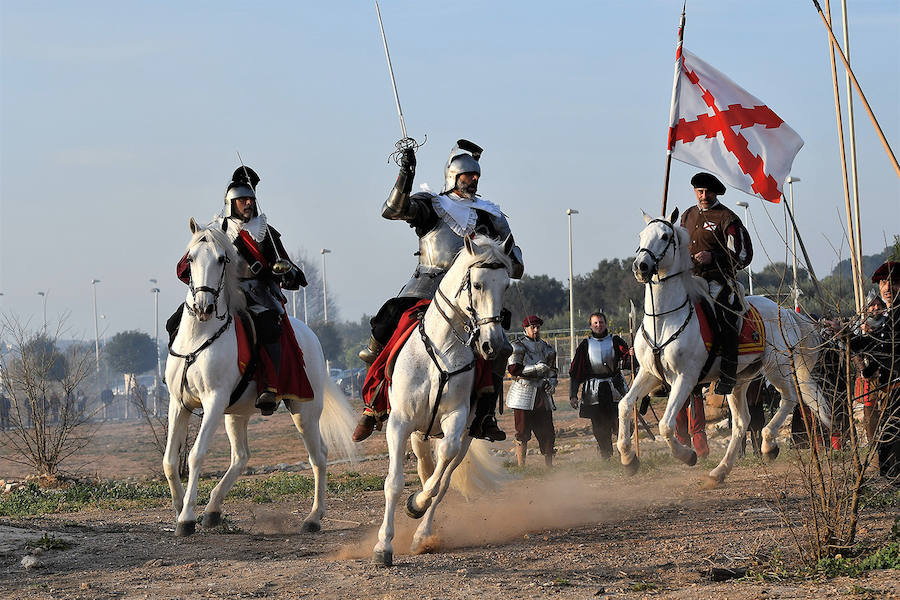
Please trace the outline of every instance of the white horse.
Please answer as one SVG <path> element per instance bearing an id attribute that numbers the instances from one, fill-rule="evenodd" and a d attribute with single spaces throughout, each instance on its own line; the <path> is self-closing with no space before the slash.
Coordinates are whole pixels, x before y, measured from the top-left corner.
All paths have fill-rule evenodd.
<path id="1" fill-rule="evenodd" d="M 676 224 L 678 212 L 677 208 L 669 219 L 653 219 L 645 214 L 646 226 L 639 236 L 640 247 L 633 263 L 635 278 L 646 284 L 642 331 L 635 335 L 634 350 L 641 367 L 629 391 L 619 404 L 619 434 L 617 443 L 622 463 L 631 475 L 637 472 L 639 461 L 632 447 L 631 423 L 635 403 L 666 380 L 671 387 L 666 408 L 660 422 L 660 433 L 666 440 L 674 456 L 692 466 L 697 462 L 696 452 L 678 442 L 674 435 L 676 416 L 696 385 L 717 379 L 720 359 L 716 358 L 705 377 L 699 381 L 708 354 L 693 305 L 694 300 L 710 299 L 707 284 L 703 279 L 692 275 L 688 232 Z M 760 353 L 739 356 L 737 383 L 732 394 L 727 396 L 732 416 L 732 434 L 724 458 L 708 475 L 714 483 L 721 483 L 732 469 L 749 423 L 746 391 L 750 381 L 762 370 L 783 397 L 778 410 L 763 430 L 762 453 L 773 461 L 779 450 L 775 439 L 779 429 L 798 402 L 796 390 L 800 389 L 802 400 L 816 412 L 824 425 L 830 428 L 830 414 L 811 373 L 817 359 L 821 341 L 812 322 L 764 297 L 752 296 L 745 299 L 758 310 L 765 326 L 765 349 Z"/>
<path id="2" fill-rule="evenodd" d="M 391 413 L 385 427 L 389 453 L 389 466 L 384 488 L 386 504 L 384 518 L 373 553 L 373 563 L 389 567 L 393 560 L 394 512 L 404 485 L 403 467 L 407 438 L 411 437 L 423 490 L 408 497 L 406 512 L 414 518 L 425 517 L 413 536 L 412 551 L 420 550 L 431 533 L 434 514 L 450 483 L 459 484 L 459 475 L 465 474 L 467 484 L 484 489 L 494 486 L 502 476 L 502 470 L 492 469 L 486 443 L 478 440 L 477 448 L 464 464 L 464 468 L 454 472 L 466 456 L 472 442 L 468 432 L 473 416 L 470 411 L 476 355 L 492 360 L 508 342 L 500 322 L 503 295 L 510 282 L 512 235 L 502 245 L 479 235 L 474 243 L 468 238 L 441 283 L 419 326 L 399 352 L 394 367 L 390 395 Z M 425 435 L 441 436 L 436 443 L 437 463 L 433 461 Z"/>
<path id="3" fill-rule="evenodd" d="M 191 219 L 192 238 L 187 248 L 191 279 L 185 307 L 166 367 L 166 382 L 170 393 L 168 437 L 163 465 L 170 488 L 177 521 L 176 536 L 186 536 L 195 532 L 198 479 L 212 436 L 224 417 L 226 431 L 231 444 L 231 465 L 211 494 L 201 525 L 208 527 L 220 524 L 223 499 L 245 467 L 250 457 L 246 428 L 250 417 L 258 412 L 254 405 L 256 387 L 252 380 L 238 401 L 229 407 L 230 396 L 241 377 L 238 367 L 237 342 L 234 320 L 247 303 L 238 285 L 238 261 L 242 260 L 225 234 L 216 227 L 202 228 Z M 284 400 L 307 450 L 315 481 L 315 494 L 312 509 L 303 522 L 303 531 L 318 531 L 325 512 L 326 462 L 329 444 L 339 448 L 346 457 L 356 458 L 351 439 L 354 416 L 348 402 L 329 376 L 320 343 L 315 335 L 303 322 L 292 319 L 291 323 L 304 357 L 305 369 L 314 393 L 314 399 L 307 402 Z M 179 476 L 179 455 L 186 442 L 188 424 L 192 410 L 203 409 L 202 423 L 189 457 L 189 475 L 186 493 Z"/>

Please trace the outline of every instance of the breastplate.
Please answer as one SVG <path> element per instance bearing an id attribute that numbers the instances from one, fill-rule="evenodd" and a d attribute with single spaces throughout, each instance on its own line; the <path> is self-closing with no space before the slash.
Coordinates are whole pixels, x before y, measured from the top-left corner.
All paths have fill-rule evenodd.
<path id="1" fill-rule="evenodd" d="M 557 366 L 554 361 L 550 361 L 551 355 L 555 353 L 555 349 L 551 346 L 542 340 L 536 341 L 526 337 L 519 340 L 524 349 L 523 366 L 533 366 L 540 362 L 543 362 L 553 367 Z"/>
<path id="2" fill-rule="evenodd" d="M 448 269 L 464 243 L 462 238 L 453 231 L 443 220 L 440 220 L 434 228 L 419 239 L 419 264 L 444 269 Z"/>
<path id="3" fill-rule="evenodd" d="M 592 337 L 588 338 L 588 357 L 590 365 L 591 375 L 601 377 L 608 377 L 615 374 L 615 350 L 611 336 L 607 335 L 605 338 L 599 339 Z"/>

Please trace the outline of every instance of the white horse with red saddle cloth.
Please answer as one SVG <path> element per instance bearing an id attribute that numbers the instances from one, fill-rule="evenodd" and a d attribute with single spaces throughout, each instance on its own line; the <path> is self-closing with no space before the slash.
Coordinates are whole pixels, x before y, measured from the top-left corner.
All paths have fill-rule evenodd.
<path id="1" fill-rule="evenodd" d="M 423 490 L 410 495 L 406 503 L 407 514 L 414 518 L 423 518 L 413 537 L 412 552 L 421 551 L 431 533 L 435 512 L 451 483 L 466 495 L 494 487 L 507 476 L 498 460 L 489 453 L 487 441 L 471 439 L 468 433 L 474 414 L 470 410 L 477 356 L 491 361 L 508 342 L 500 321 L 503 295 L 510 282 L 512 235 L 501 245 L 484 236 L 476 236 L 475 241 L 465 238 L 465 244 L 442 280 L 418 327 L 409 337 L 397 354 L 389 391 L 391 412 L 385 428 L 389 452 L 389 467 L 384 486 L 385 512 L 373 553 L 373 563 L 390 567 L 393 563 L 394 512 L 405 484 L 403 468 L 407 438 L 411 438 Z M 425 439 L 427 435 L 433 436 L 437 461 L 433 460 L 431 444 Z"/>
<path id="2" fill-rule="evenodd" d="M 235 321 L 247 303 L 238 284 L 238 255 L 232 243 L 220 229 L 199 227 L 191 218 L 192 237 L 187 249 L 191 281 L 177 335 L 171 345 L 166 367 L 166 382 L 169 390 L 168 435 L 163 465 L 170 488 L 176 516 L 176 536 L 187 536 L 195 531 L 199 475 L 212 437 L 224 418 L 226 431 L 231 444 L 231 464 L 211 495 L 201 522 L 205 528 L 220 523 L 223 499 L 246 466 L 249 456 L 247 425 L 250 417 L 260 412 L 255 408 L 256 386 L 252 380 L 235 404 L 229 405 L 230 397 L 241 377 L 238 365 L 238 344 Z M 303 356 L 304 367 L 313 391 L 312 400 L 285 400 L 285 404 L 304 442 L 315 479 L 315 491 L 312 509 L 303 522 L 303 531 L 318 531 L 325 512 L 326 463 L 329 446 L 339 449 L 344 456 L 354 459 L 357 451 L 350 439 L 355 418 L 349 403 L 329 376 L 321 346 L 315 334 L 301 320 L 290 320 Z M 179 475 L 179 455 L 186 442 L 188 425 L 192 410 L 203 408 L 203 417 L 194 445 L 189 454 L 189 474 L 186 492 Z"/>
<path id="3" fill-rule="evenodd" d="M 697 384 L 717 379 L 720 359 L 710 355 L 703 337 L 695 302 L 711 302 L 706 281 L 692 275 L 688 231 L 677 225 L 677 208 L 668 220 L 644 215 L 647 225 L 640 234 L 639 247 L 633 265 L 634 276 L 645 285 L 644 317 L 634 342 L 635 355 L 641 367 L 629 391 L 619 404 L 619 434 L 617 443 L 622 463 L 630 474 L 637 473 L 639 461 L 632 446 L 633 409 L 636 402 L 664 382 L 672 387 L 659 427 L 674 456 L 691 466 L 697 463 L 696 453 L 678 442 L 674 434 L 677 414 Z M 830 428 L 830 411 L 812 375 L 822 342 L 813 322 L 761 296 L 752 296 L 745 299 L 759 314 L 745 313 L 744 319 L 751 315 L 763 324 L 757 351 L 739 354 L 737 383 L 732 394 L 727 396 L 732 416 L 732 434 L 725 455 L 708 476 L 716 483 L 722 482 L 733 467 L 749 423 L 746 389 L 761 370 L 782 395 L 780 407 L 763 431 L 762 453 L 773 460 L 779 451 L 776 441 L 777 432 L 800 399 L 817 414 L 824 425 Z"/>

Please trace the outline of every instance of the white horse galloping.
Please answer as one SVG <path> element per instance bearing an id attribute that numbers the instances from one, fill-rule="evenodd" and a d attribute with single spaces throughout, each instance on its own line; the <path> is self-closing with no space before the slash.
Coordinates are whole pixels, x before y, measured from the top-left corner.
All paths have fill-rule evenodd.
<path id="1" fill-rule="evenodd" d="M 239 399 L 229 407 L 230 396 L 241 377 L 238 367 L 237 342 L 234 321 L 247 304 L 238 283 L 238 261 L 242 260 L 226 235 L 217 228 L 202 228 L 191 219 L 192 238 L 187 248 L 191 279 L 185 307 L 166 367 L 166 382 L 170 393 L 168 435 L 163 465 L 170 488 L 177 521 L 175 535 L 186 536 L 195 532 L 198 480 L 211 439 L 223 418 L 231 446 L 231 464 L 211 494 L 201 523 L 205 527 L 220 523 L 223 499 L 245 467 L 249 458 L 247 427 L 250 417 L 258 412 L 254 405 L 256 386 L 252 381 Z M 328 374 L 321 346 L 316 336 L 303 322 L 292 319 L 291 323 L 304 357 L 305 369 L 314 393 L 312 401 L 284 400 L 307 450 L 315 481 L 315 494 L 312 509 L 303 522 L 303 531 L 318 531 L 325 512 L 326 460 L 329 445 L 339 448 L 346 457 L 355 458 L 355 450 L 350 440 L 354 419 L 351 407 Z M 179 476 L 179 454 L 186 443 L 188 423 L 193 409 L 203 408 L 202 423 L 189 457 L 189 474 L 186 493 Z"/>
<path id="2" fill-rule="evenodd" d="M 512 235 L 501 245 L 486 237 L 478 236 L 474 242 L 468 238 L 441 283 L 419 326 L 399 352 L 394 366 L 390 395 L 391 413 L 385 427 L 389 451 L 389 467 L 384 486 L 385 514 L 373 552 L 373 563 L 389 567 L 393 560 L 394 512 L 404 485 L 403 466 L 407 439 L 411 434 L 423 490 L 408 497 L 406 512 L 414 518 L 425 517 L 413 536 L 412 551 L 419 550 L 430 535 L 435 511 L 451 483 L 458 484 L 462 469 L 454 472 L 467 455 L 472 439 L 467 433 L 473 417 L 470 406 L 477 354 L 490 361 L 508 342 L 500 322 L 503 295 L 510 282 Z M 497 483 L 504 472 L 490 468 L 486 442 L 478 441 L 479 449 L 464 462 L 468 482 L 485 489 Z M 423 440 L 425 435 L 444 435 L 436 444 L 437 463 L 433 462 L 429 445 Z"/>
<path id="3" fill-rule="evenodd" d="M 647 225 L 639 235 L 640 246 L 633 264 L 633 271 L 637 280 L 645 284 L 644 315 L 640 331 L 635 335 L 634 350 L 641 367 L 629 391 L 619 404 L 619 433 L 617 445 L 627 472 L 637 473 L 639 462 L 632 447 L 632 416 L 635 403 L 658 386 L 664 379 L 671 387 L 666 408 L 660 422 L 660 433 L 666 440 L 674 456 L 690 465 L 696 464 L 696 453 L 678 442 L 674 435 L 676 416 L 696 385 L 717 379 L 720 359 L 716 358 L 707 374 L 700 380 L 702 369 L 709 355 L 702 337 L 699 321 L 692 303 L 696 300 L 710 299 L 707 284 L 703 279 L 693 276 L 688 231 L 676 224 L 678 213 L 677 208 L 668 220 L 644 215 Z M 745 299 L 758 310 L 765 327 L 765 347 L 761 353 L 739 356 L 737 384 L 727 399 L 732 413 L 732 434 L 724 458 L 708 475 L 716 483 L 722 482 L 733 467 L 749 423 L 746 391 L 750 382 L 762 370 L 783 397 L 778 410 L 763 431 L 762 451 L 767 458 L 774 459 L 779 450 L 775 439 L 778 431 L 799 400 L 796 391 L 799 386 L 803 401 L 815 412 L 826 427 L 830 427 L 830 412 L 811 374 L 817 359 L 821 340 L 812 322 L 764 297 L 752 296 Z"/>

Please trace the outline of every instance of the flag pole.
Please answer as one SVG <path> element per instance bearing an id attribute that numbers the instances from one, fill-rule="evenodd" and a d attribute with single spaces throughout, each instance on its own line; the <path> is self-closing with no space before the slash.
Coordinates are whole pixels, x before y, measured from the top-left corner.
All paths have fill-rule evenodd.
<path id="1" fill-rule="evenodd" d="M 856 237 L 854 229 L 850 196 L 841 106 L 834 50 L 836 42 L 829 37 L 828 42 L 836 117 L 842 179 L 850 249 L 855 307 L 858 313 L 861 308 L 861 290 L 859 272 L 859 266 L 857 260 Z M 825 17 L 829 25 L 831 21 L 830 0 L 825 0 Z"/>
<path id="2" fill-rule="evenodd" d="M 869 104 L 842 50 L 836 39 L 828 21 L 825 16 L 817 0 L 813 0 L 814 5 L 819 13 L 834 44 L 842 60 L 856 90 L 884 147 L 889 159 L 897 174 L 900 178 L 900 166 Z"/>
<path id="3" fill-rule="evenodd" d="M 681 74 L 683 62 L 683 56 L 682 51 L 685 22 L 686 0 L 685 0 L 682 11 L 678 31 L 678 39 L 676 53 L 676 61 L 672 95 L 670 113 L 670 124 L 667 143 L 667 151 L 661 215 L 665 217 L 667 205 L 667 199 L 673 148 L 677 114 L 676 102 L 680 86 Z"/>

